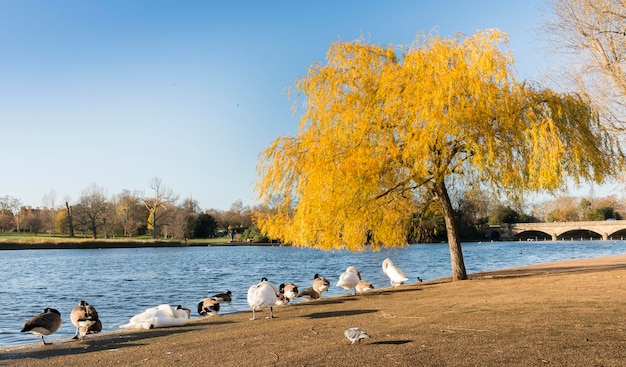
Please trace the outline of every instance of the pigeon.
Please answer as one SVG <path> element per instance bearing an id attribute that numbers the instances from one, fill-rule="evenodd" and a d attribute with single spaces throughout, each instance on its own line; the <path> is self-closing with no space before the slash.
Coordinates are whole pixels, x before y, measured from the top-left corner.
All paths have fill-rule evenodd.
<path id="1" fill-rule="evenodd" d="M 359 340 L 370 338 L 370 336 L 365 332 L 356 327 L 355 327 L 345 330 L 344 334 L 352 343 L 353 344 L 358 343 L 361 341 Z"/>

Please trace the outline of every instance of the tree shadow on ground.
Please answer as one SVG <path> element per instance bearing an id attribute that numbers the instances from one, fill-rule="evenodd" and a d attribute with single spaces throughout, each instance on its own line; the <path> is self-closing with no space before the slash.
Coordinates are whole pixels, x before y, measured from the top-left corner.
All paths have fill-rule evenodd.
<path id="1" fill-rule="evenodd" d="M 313 319 L 333 317 L 351 316 L 378 312 L 378 310 L 344 310 L 346 311 L 324 312 L 320 312 L 312 313 L 308 315 L 303 315 L 303 317 L 313 318 Z"/>

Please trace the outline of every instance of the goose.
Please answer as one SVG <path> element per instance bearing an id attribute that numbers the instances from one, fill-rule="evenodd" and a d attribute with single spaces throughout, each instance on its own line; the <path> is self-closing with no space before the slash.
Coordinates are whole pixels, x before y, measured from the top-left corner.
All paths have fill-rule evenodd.
<path id="1" fill-rule="evenodd" d="M 285 296 L 284 294 L 279 291 L 276 296 L 276 306 L 288 305 L 289 301 Z"/>
<path id="2" fill-rule="evenodd" d="M 176 326 L 182 326 L 186 324 L 190 316 L 190 309 L 187 308 L 180 305 L 173 307 L 168 304 L 164 304 L 148 309 L 137 315 L 133 316 L 128 324 L 120 325 L 120 328 L 128 329 L 129 328 L 149 329 Z"/>
<path id="3" fill-rule="evenodd" d="M 277 304 L 282 305 L 288 304 L 292 300 L 298 296 L 298 289 L 296 285 L 292 283 L 283 283 L 279 285 L 279 290 L 277 296 Z"/>
<path id="4" fill-rule="evenodd" d="M 344 331 L 344 335 L 352 342 L 351 344 L 359 343 L 362 339 L 366 339 L 371 337 L 367 334 L 367 333 L 360 329 L 356 327 L 352 327 Z"/>
<path id="5" fill-rule="evenodd" d="M 220 302 L 231 302 L 232 300 L 232 293 L 229 289 L 229 291 L 222 293 L 215 294 L 215 295 L 210 298 L 212 298 L 217 301 Z"/>
<path id="6" fill-rule="evenodd" d="M 61 316 L 58 310 L 51 308 L 45 308 L 42 312 L 34 316 L 23 324 L 21 332 L 29 332 L 40 336 L 44 345 L 49 345 L 53 343 L 45 343 L 44 336 L 52 334 L 58 330 L 62 323 Z"/>
<path id="7" fill-rule="evenodd" d="M 356 286 L 355 289 L 356 292 L 361 294 L 367 291 L 374 289 L 374 287 L 372 283 L 364 280 L 360 280 Z"/>
<path id="8" fill-rule="evenodd" d="M 72 324 L 77 328 L 73 339 L 83 338 L 87 333 L 96 333 L 102 331 L 102 326 L 96 309 L 85 301 L 81 300 L 78 305 L 71 310 L 70 317 Z"/>
<path id="9" fill-rule="evenodd" d="M 199 315 L 204 316 L 216 316 L 220 308 L 220 304 L 216 297 L 206 298 L 202 300 L 198 303 L 197 310 Z"/>
<path id="10" fill-rule="evenodd" d="M 329 289 L 330 283 L 325 277 L 318 275 L 320 274 L 316 274 L 315 273 L 313 282 L 312 287 L 318 294 L 319 292 L 320 298 L 323 294 L 323 293 Z"/>
<path id="11" fill-rule="evenodd" d="M 361 279 L 359 270 L 355 266 L 351 266 L 346 269 L 346 271 L 340 275 L 339 280 L 336 285 L 340 287 L 345 289 L 347 295 L 350 289 L 354 289 L 354 293 L 357 293 L 355 288 Z"/>
<path id="12" fill-rule="evenodd" d="M 329 288 L 330 282 L 325 278 L 316 273 L 314 277 L 312 286 L 300 292 L 297 296 L 308 300 L 312 300 L 321 298 L 323 293 Z"/>
<path id="13" fill-rule="evenodd" d="M 319 299 L 322 296 L 316 291 L 315 291 L 313 287 L 309 287 L 299 293 L 298 293 L 297 297 L 303 298 L 309 300 Z"/>
<path id="14" fill-rule="evenodd" d="M 397 287 L 401 285 L 408 280 L 408 279 L 403 271 L 394 265 L 391 259 L 388 258 L 383 261 L 382 266 L 383 272 L 389 277 L 392 287 Z"/>
<path id="15" fill-rule="evenodd" d="M 276 287 L 264 276 L 259 283 L 250 287 L 247 294 L 247 301 L 252 310 L 253 314 L 251 320 L 256 320 L 255 311 L 269 306 L 270 312 L 268 318 L 273 318 L 273 306 L 276 305 L 277 291 Z"/>

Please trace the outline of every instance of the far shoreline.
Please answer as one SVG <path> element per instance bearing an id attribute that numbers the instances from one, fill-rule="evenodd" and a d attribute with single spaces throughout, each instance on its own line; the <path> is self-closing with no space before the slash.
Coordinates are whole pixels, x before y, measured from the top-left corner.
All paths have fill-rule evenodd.
<path id="1" fill-rule="evenodd" d="M 180 241 L 144 240 L 77 240 L 75 241 L 62 241 L 54 242 L 50 241 L 36 242 L 0 242 L 0 251 L 5 250 L 44 250 L 67 249 L 102 249 L 125 248 L 160 248 L 197 247 L 230 246 L 230 247 L 241 246 L 290 246 L 284 244 L 261 242 L 240 242 L 232 241 L 195 243 L 191 242 L 187 243 Z"/>

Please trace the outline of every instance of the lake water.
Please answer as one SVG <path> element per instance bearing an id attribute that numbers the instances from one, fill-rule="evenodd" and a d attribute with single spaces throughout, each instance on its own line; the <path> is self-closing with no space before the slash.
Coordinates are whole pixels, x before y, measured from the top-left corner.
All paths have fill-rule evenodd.
<path id="1" fill-rule="evenodd" d="M 344 290 L 335 286 L 339 276 L 348 266 L 353 265 L 360 269 L 363 278 L 373 283 L 376 288 L 390 287 L 389 281 L 383 273 L 381 266 L 383 260 L 388 257 L 407 274 L 410 283 L 415 282 L 417 277 L 428 280 L 451 276 L 451 270 L 448 244 L 430 244 L 425 245 L 413 245 L 400 249 L 385 249 L 379 252 L 352 253 L 344 251 L 331 252 L 283 246 L 200 247 L 81 250 L 30 250 L 0 251 L 0 348 L 40 342 L 40 338 L 30 333 L 19 333 L 23 323 L 46 307 L 56 308 L 62 313 L 63 325 L 55 334 L 46 337 L 46 341 L 72 337 L 75 330 L 69 319 L 70 310 L 81 300 L 85 300 L 98 310 L 105 331 L 119 330 L 119 325 L 127 323 L 129 318 L 147 308 L 166 303 L 174 305 L 181 304 L 192 310 L 192 318 L 199 317 L 196 312 L 197 303 L 203 298 L 228 290 L 233 291 L 233 303 L 222 303 L 220 314 L 249 311 L 246 299 L 247 289 L 265 276 L 274 284 L 293 282 L 302 290 L 310 286 L 315 273 L 320 273 L 332 283 L 324 297 L 343 295 Z M 626 253 L 626 241 L 565 241 L 561 242 L 503 242 L 463 243 L 463 251 L 467 273 L 472 273 L 570 259 L 597 257 Z"/>

